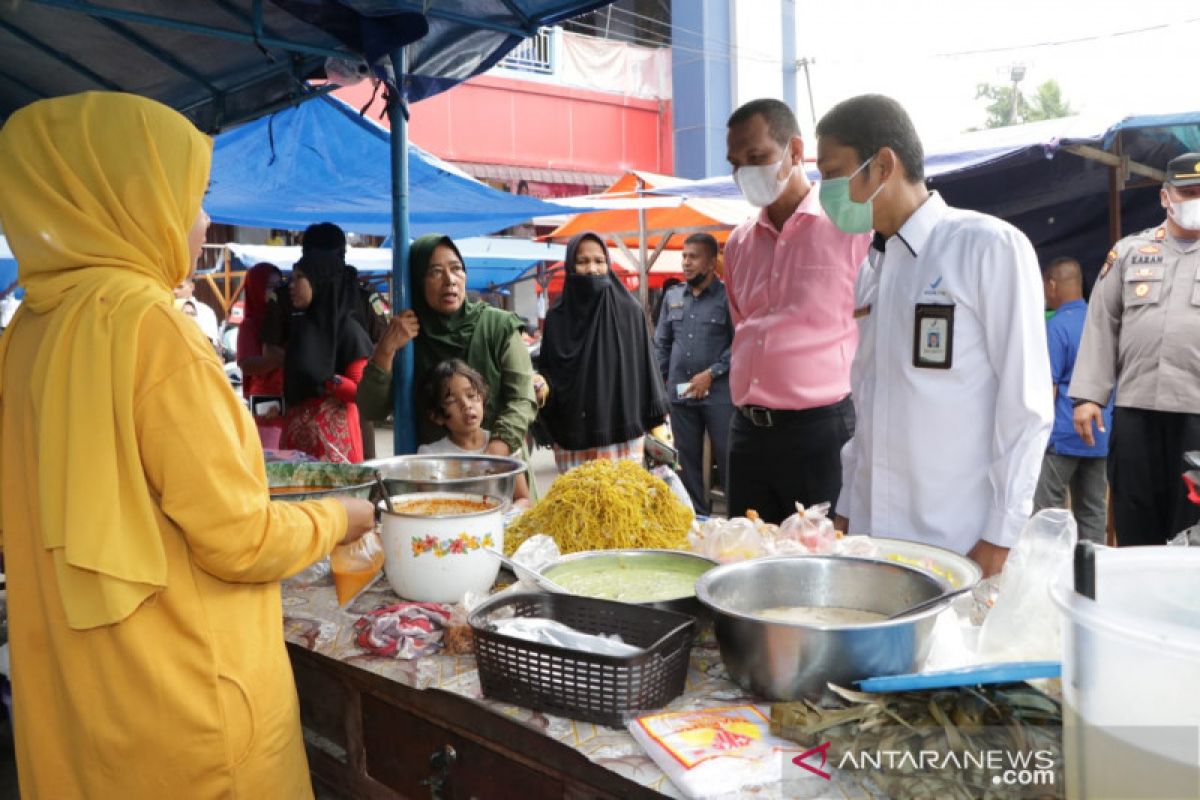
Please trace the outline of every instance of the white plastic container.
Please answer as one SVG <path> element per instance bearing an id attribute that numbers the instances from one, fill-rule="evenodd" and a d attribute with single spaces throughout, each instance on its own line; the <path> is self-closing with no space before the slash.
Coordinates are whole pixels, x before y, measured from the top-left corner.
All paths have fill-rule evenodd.
<path id="1" fill-rule="evenodd" d="M 383 511 L 381 536 L 385 554 L 385 573 L 392 588 L 400 597 L 412 601 L 451 603 L 460 601 L 466 592 L 486 593 L 494 583 L 501 563 L 484 548 L 503 550 L 502 500 L 490 496 L 452 493 L 416 493 L 392 497 L 395 512 Z M 408 509 L 431 501 L 474 504 L 478 510 L 439 514 L 419 513 Z"/>
<path id="2" fill-rule="evenodd" d="M 1096 550 L 1096 601 L 1075 593 L 1071 569 L 1060 574 L 1050 593 L 1063 614 L 1063 667 L 1065 772 L 1068 798 L 1143 798 L 1200 797 L 1200 549 L 1162 546 Z"/>

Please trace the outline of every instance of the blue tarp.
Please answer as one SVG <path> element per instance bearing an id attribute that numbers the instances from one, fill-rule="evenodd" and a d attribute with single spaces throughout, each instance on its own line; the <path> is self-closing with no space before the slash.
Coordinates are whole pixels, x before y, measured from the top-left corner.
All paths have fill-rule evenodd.
<path id="1" fill-rule="evenodd" d="M 372 63 L 374 75 L 390 78 L 385 56 L 404 46 L 409 65 L 402 84 L 409 103 L 431 96 L 490 68 L 522 40 L 545 26 L 607 4 L 610 0 L 273 0 L 219 0 L 215 2 L 159 2 L 148 0 L 26 0 L 0 3 L 0 122 L 19 107 L 38 99 L 89 90 L 125 91 L 152 97 L 184 112 L 203 130 L 212 134 L 305 98 L 310 92 L 303 81 L 325 77 L 327 57 Z"/>
<path id="2" fill-rule="evenodd" d="M 204 206 L 215 222 L 261 228 L 302 229 L 312 223 L 331 220 L 351 232 L 389 235 L 392 217 L 388 131 L 338 100 L 324 96 L 258 120 L 216 137 L 211 185 Z M 577 213 L 579 209 L 493 189 L 413 145 L 409 145 L 410 235 L 439 232 L 458 237 L 487 234 L 528 221 L 531 217 Z"/>
<path id="3" fill-rule="evenodd" d="M 7 242 L 6 237 L 0 236 L 0 297 L 17 281 L 17 263 Z M 23 297 L 24 289 L 16 289 L 17 297 Z"/>
<path id="4" fill-rule="evenodd" d="M 1012 223 L 1030 237 L 1043 263 L 1064 254 L 1081 260 L 1090 283 L 1097 273 L 1110 246 L 1108 227 L 1109 168 L 1100 162 L 1063 151 L 1064 145 L 1083 144 L 1107 149 L 1120 133 L 1122 152 L 1135 162 L 1160 169 L 1175 155 L 1200 149 L 1200 111 L 1185 113 L 1126 117 L 1115 124 L 1095 118 L 1066 118 L 967 134 L 958 139 L 955 146 L 929 153 L 926 158 L 927 183 L 954 206 L 993 214 Z M 1159 184 L 1130 187 L 1121 192 L 1122 236 L 1159 224 L 1165 216 L 1159 202 Z M 738 190 L 729 175 L 659 187 L 650 193 L 696 197 L 738 197 Z M 1129 183 L 1145 182 L 1134 174 Z"/>

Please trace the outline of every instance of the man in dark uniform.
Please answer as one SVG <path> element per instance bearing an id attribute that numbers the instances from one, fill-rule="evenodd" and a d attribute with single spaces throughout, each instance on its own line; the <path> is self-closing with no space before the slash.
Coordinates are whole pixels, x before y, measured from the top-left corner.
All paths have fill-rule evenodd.
<path id="1" fill-rule="evenodd" d="M 733 410 L 728 379 L 734 331 L 724 284 L 717 276 L 718 244 L 710 234 L 696 233 L 686 239 L 681 264 L 687 283 L 670 288 L 665 294 L 655 336 L 656 355 L 671 401 L 671 425 L 683 469 L 683 482 L 698 514 L 710 513 L 709 499 L 704 487 L 703 443 L 706 431 L 723 481 L 725 472 L 730 421 Z"/>
<path id="2" fill-rule="evenodd" d="M 1161 544 L 1200 519 L 1200 508 L 1188 502 L 1182 477 L 1184 452 L 1200 449 L 1200 153 L 1189 153 L 1170 160 L 1160 198 L 1167 215 L 1163 225 L 1122 239 L 1109 254 L 1094 288 L 1069 393 L 1074 403 L 1074 426 L 1085 442 L 1091 445 L 1096 430 L 1103 430 L 1102 408 L 1116 389 L 1108 463 L 1116 536 L 1120 546 Z"/>

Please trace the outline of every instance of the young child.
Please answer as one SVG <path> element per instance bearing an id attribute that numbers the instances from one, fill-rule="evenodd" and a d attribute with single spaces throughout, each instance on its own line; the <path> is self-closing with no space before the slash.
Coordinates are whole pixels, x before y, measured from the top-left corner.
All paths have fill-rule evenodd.
<path id="1" fill-rule="evenodd" d="M 418 449 L 419 454 L 481 455 L 490 441 L 490 434 L 482 425 L 489 388 L 480 374 L 460 359 L 450 359 L 439 364 L 434 368 L 426 387 L 428 403 L 432 420 L 447 431 L 447 436 L 435 442 L 421 445 Z M 529 491 L 526 476 L 522 473 L 515 481 L 513 507 L 524 508 L 529 507 Z"/>

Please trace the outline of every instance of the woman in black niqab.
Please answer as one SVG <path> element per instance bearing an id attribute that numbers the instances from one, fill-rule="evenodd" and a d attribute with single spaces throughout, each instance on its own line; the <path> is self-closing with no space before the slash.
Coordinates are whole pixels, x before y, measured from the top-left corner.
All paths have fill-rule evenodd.
<path id="1" fill-rule="evenodd" d="M 564 262 L 566 269 L 562 297 L 547 314 L 540 356 L 540 370 L 551 391 L 540 416 L 553 438 L 556 461 L 560 473 L 595 458 L 626 458 L 641 461 L 643 435 L 663 422 L 669 405 L 655 359 L 646 319 L 639 305 L 611 268 L 611 259 L 602 239 L 591 232 L 578 235 L 569 243 Z"/>
<path id="2" fill-rule="evenodd" d="M 281 447 L 301 450 L 321 460 L 356 463 L 363 459 L 363 442 L 355 396 L 372 344 L 358 317 L 357 295 L 345 279 L 344 255 L 334 251 L 319 250 L 308 253 L 297 263 L 290 290 L 293 310 L 289 322 L 289 333 L 284 362 L 284 396 L 287 407 Z"/>

